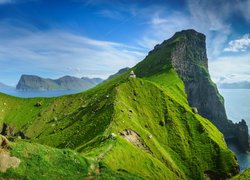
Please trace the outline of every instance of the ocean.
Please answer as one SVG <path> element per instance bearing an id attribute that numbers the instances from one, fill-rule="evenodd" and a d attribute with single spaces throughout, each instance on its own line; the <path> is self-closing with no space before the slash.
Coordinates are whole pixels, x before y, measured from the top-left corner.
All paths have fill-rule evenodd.
<path id="1" fill-rule="evenodd" d="M 13 96 L 25 98 L 40 97 L 55 97 L 69 94 L 73 94 L 81 92 L 80 90 L 63 90 L 47 91 L 18 91 L 14 88 L 0 88 L 0 92 Z"/>
<path id="2" fill-rule="evenodd" d="M 250 89 L 219 89 L 219 91 L 224 98 L 225 100 L 225 106 L 228 117 L 228 118 L 234 122 L 239 122 L 242 118 L 243 120 L 244 118 L 248 125 L 249 128 L 250 126 Z M 17 91 L 13 88 L 0 88 L 0 92 L 14 96 L 26 98 L 37 97 L 54 97 L 68 94 L 72 94 L 80 92 L 80 91 L 67 90 L 57 91 L 26 91 L 28 92 Z M 250 167 L 250 155 L 239 152 L 236 147 L 231 144 L 228 144 L 229 148 L 233 151 L 234 151 L 237 157 L 242 172 L 245 169 Z"/>
<path id="3" fill-rule="evenodd" d="M 225 102 L 225 106 L 228 118 L 234 122 L 238 122 L 242 119 L 244 119 L 249 127 L 250 127 L 250 89 L 219 89 L 219 91 L 224 98 Z M 233 151 L 234 151 L 237 157 L 238 161 L 240 165 L 241 171 L 245 170 L 245 169 L 250 167 L 250 155 L 248 154 L 243 153 L 239 152 L 235 146 L 231 144 L 228 144 L 229 148 Z"/>

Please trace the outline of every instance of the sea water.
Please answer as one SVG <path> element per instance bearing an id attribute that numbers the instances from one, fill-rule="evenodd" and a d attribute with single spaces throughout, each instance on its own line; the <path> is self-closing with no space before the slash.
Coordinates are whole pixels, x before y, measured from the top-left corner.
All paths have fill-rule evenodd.
<path id="1" fill-rule="evenodd" d="M 219 90 L 225 101 L 225 106 L 228 118 L 234 122 L 238 122 L 242 119 L 244 119 L 249 127 L 250 127 L 250 89 L 219 89 Z M 233 151 L 234 151 L 237 157 L 240 166 L 242 172 L 245 169 L 250 167 L 250 155 L 240 152 L 234 145 L 230 144 L 229 143 L 229 148 Z"/>
<path id="2" fill-rule="evenodd" d="M 14 88 L 0 88 L 0 92 L 13 96 L 24 98 L 41 97 L 56 97 L 64 95 L 73 94 L 81 92 L 81 90 L 62 90 L 44 91 L 19 91 Z"/>

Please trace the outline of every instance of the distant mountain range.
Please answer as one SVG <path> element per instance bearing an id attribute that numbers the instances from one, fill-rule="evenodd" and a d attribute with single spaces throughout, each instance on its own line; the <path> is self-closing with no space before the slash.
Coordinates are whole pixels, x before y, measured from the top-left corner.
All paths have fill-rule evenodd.
<path id="1" fill-rule="evenodd" d="M 246 81 L 242 81 L 242 82 L 226 83 L 219 83 L 218 86 L 219 88 L 224 89 L 250 89 L 250 82 Z"/>
<path id="2" fill-rule="evenodd" d="M 2 83 L 0 83 L 0 88 L 12 88 L 12 87 Z"/>
<path id="3" fill-rule="evenodd" d="M 58 79 L 53 80 L 55 79 L 43 78 L 38 76 L 32 75 L 22 75 L 16 87 L 17 90 L 26 91 L 31 91 L 33 90 L 38 91 L 57 90 L 86 90 L 91 88 L 95 86 L 103 81 L 103 79 L 97 78 L 90 78 L 86 77 L 80 78 L 69 76 L 65 76 Z"/>

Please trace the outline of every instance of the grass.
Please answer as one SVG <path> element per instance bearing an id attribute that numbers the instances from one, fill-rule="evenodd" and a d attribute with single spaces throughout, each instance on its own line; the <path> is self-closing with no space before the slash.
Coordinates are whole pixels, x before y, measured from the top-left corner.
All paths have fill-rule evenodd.
<path id="1" fill-rule="evenodd" d="M 89 167 L 89 163 L 87 159 L 81 156 L 77 153 L 71 150 L 51 148 L 51 147 L 25 142 L 20 141 L 16 143 L 11 143 L 10 148 L 11 155 L 16 157 L 21 160 L 19 167 L 14 169 L 12 168 L 8 169 L 6 173 L 0 173 L 1 177 L 10 179 L 14 178 L 15 179 L 59 179 L 57 178 L 64 179 L 70 179 L 83 178 L 87 176 L 88 171 Z"/>
<path id="2" fill-rule="evenodd" d="M 1 121 L 14 126 L 16 131 L 21 130 L 30 138 L 29 143 L 18 141 L 13 149 L 13 155 L 23 158 L 23 163 L 19 168 L 11 170 L 2 176 L 7 177 L 32 177 L 38 172 L 35 168 L 39 166 L 45 180 L 59 164 L 60 159 L 65 159 L 64 163 L 68 164 L 68 177 L 77 178 L 76 170 L 80 168 L 83 173 L 79 175 L 86 177 L 92 162 L 98 168 L 101 163 L 105 170 L 98 177 L 103 178 L 115 173 L 117 177 L 125 177 L 151 179 L 157 178 L 164 179 L 203 179 L 205 171 L 209 170 L 218 173 L 224 177 L 228 177 L 231 169 L 237 166 L 233 153 L 227 148 L 222 135 L 209 121 L 194 113 L 188 105 L 183 83 L 178 77 L 175 71 L 171 70 L 165 73 L 139 79 L 127 79 L 127 73 L 123 74 L 115 79 L 104 83 L 91 90 L 82 93 L 54 98 L 44 98 L 20 99 L 1 94 L 0 108 L 2 112 Z M 125 129 L 131 129 L 139 134 L 141 139 L 146 143 L 151 153 L 137 147 L 123 139 L 118 134 Z M 64 148 L 68 148 L 67 153 L 72 154 L 77 153 L 81 165 L 77 166 L 63 155 Z M 59 168 L 54 177 L 63 177 L 64 168 Z M 118 137 L 112 140 L 107 137 L 114 132 Z M 35 167 L 29 169 L 29 174 L 24 169 L 30 166 Z M 40 107 L 34 106 L 38 102 L 42 103 Z M 164 121 L 165 125 L 161 126 L 159 121 Z M 113 148 L 105 152 L 111 144 Z M 101 159 L 96 158 L 104 153 Z M 30 156 L 26 157 L 28 149 Z M 50 161 L 56 161 L 54 165 Z M 47 153 L 44 149 L 49 149 Z M 149 135 L 153 136 L 149 139 Z"/>
<path id="3" fill-rule="evenodd" d="M 235 180 L 245 180 L 250 179 L 250 169 L 246 169 L 245 171 L 236 176 L 230 179 Z"/>
<path id="4" fill-rule="evenodd" d="M 177 37 L 172 43 L 166 41 L 162 50 L 156 49 L 149 54 L 146 59 L 133 68 L 138 78 L 128 78 L 129 72 L 124 73 L 89 90 L 81 93 L 54 98 L 40 98 L 22 99 L 0 94 L 0 124 L 6 123 L 14 128 L 16 132 L 21 130 L 30 140 L 17 140 L 12 144 L 11 153 L 22 160 L 21 166 L 1 174 L 3 178 L 25 179 L 33 179 L 40 172 L 39 179 L 53 179 L 67 177 L 68 179 L 85 178 L 108 179 L 205 179 L 204 173 L 208 172 L 218 175 L 222 178 L 230 177 L 233 170 L 238 168 L 235 156 L 227 147 L 222 135 L 211 122 L 197 114 L 193 113 L 188 103 L 183 82 L 172 68 L 170 61 L 172 48 L 183 39 Z M 120 137 L 120 132 L 129 129 L 137 133 L 140 141 L 144 143 L 143 149 Z M 39 102 L 41 106 L 34 106 Z M 113 133 L 116 137 L 110 137 Z M 80 163 L 76 164 L 75 159 Z"/>

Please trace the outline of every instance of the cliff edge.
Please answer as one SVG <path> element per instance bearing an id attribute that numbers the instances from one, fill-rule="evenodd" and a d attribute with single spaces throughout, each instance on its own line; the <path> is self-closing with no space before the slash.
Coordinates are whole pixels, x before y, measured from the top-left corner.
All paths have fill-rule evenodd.
<path id="1" fill-rule="evenodd" d="M 136 73 L 140 76 L 149 76 L 155 73 L 161 73 L 172 68 L 176 71 L 184 83 L 188 99 L 189 105 L 197 109 L 199 114 L 208 119 L 223 133 L 227 141 L 233 141 L 238 144 L 241 150 L 247 151 L 249 147 L 248 138 L 248 129 L 246 123 L 243 122 L 235 124 L 232 121 L 228 120 L 225 110 L 223 97 L 219 93 L 217 87 L 211 80 L 208 69 L 208 60 L 206 50 L 206 39 L 205 35 L 194 30 L 184 30 L 174 34 L 169 40 L 165 40 L 162 44 L 158 45 L 150 52 L 146 61 L 139 63 L 136 69 Z M 140 70 L 144 68 L 144 72 Z"/>

